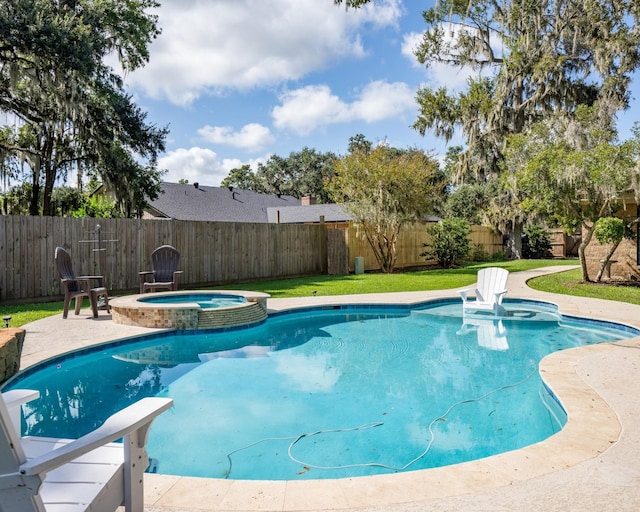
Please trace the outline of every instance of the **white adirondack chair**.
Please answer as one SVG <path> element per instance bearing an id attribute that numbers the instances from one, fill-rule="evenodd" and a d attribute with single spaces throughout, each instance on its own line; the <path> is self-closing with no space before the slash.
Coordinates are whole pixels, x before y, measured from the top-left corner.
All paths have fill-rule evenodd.
<path id="1" fill-rule="evenodd" d="M 463 313 L 474 311 L 489 311 L 496 315 L 505 313 L 504 307 L 501 305 L 504 296 L 507 292 L 506 285 L 509 273 L 506 269 L 495 267 L 488 267 L 480 270 L 477 275 L 477 282 L 475 288 L 469 288 L 457 291 L 462 296 L 463 304 Z M 476 298 L 472 298 L 473 294 Z"/>
<path id="2" fill-rule="evenodd" d="M 95 430 L 76 440 L 36 437 L 20 437 L 20 424 L 21 404 L 38 397 L 38 392 L 29 390 L 13 390 L 2 394 L 0 401 L 0 512 L 113 512 L 120 506 L 124 506 L 126 512 L 143 512 L 143 474 L 149 464 L 145 448 L 149 427 L 155 417 L 172 406 L 173 400 L 166 398 L 145 398 L 114 414 Z M 122 443 L 112 442 L 122 438 Z"/>

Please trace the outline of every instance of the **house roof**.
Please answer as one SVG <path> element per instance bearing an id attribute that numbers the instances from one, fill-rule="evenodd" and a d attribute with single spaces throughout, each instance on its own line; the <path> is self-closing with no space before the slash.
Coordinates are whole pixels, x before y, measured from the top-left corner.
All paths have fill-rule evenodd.
<path id="1" fill-rule="evenodd" d="M 150 207 L 146 210 L 151 216 L 183 220 L 229 222 L 268 223 L 267 208 L 277 208 L 300 205 L 300 200 L 292 196 L 267 194 L 262 194 L 246 190 L 230 189 L 226 187 L 219 187 L 203 186 L 196 183 L 192 184 L 182 184 L 163 182 L 161 186 L 162 190 L 157 199 L 150 201 Z"/>
<path id="2" fill-rule="evenodd" d="M 275 208 L 271 207 L 267 209 L 269 222 L 274 223 L 280 222 L 281 223 L 319 223 L 322 215 L 325 222 L 348 222 L 352 219 L 351 215 L 346 209 L 339 205 L 331 203 L 329 204 L 321 204 L 294 206 L 290 206 L 279 208 Z M 426 215 L 423 220 L 429 222 L 439 222 L 442 218 L 431 215 Z"/>
<path id="3" fill-rule="evenodd" d="M 345 222 L 350 220 L 350 215 L 340 206 L 336 204 L 315 204 L 311 205 L 292 206 L 282 207 L 271 207 L 267 208 L 268 220 L 271 223 L 319 223 L 322 215 L 324 218 L 325 222 Z"/>
<path id="4" fill-rule="evenodd" d="M 347 222 L 351 220 L 350 214 L 342 207 L 336 204 L 321 204 L 301 205 L 301 201 L 293 196 L 255 193 L 251 191 L 222 187 L 202 186 L 197 183 L 191 184 L 181 184 L 164 182 L 160 185 L 163 191 L 156 200 L 150 202 L 150 207 L 146 209 L 146 213 L 156 218 L 166 218 L 179 220 L 258 223 L 319 223 L 322 216 L 325 222 Z M 441 220 L 436 217 L 428 216 L 424 220 Z"/>

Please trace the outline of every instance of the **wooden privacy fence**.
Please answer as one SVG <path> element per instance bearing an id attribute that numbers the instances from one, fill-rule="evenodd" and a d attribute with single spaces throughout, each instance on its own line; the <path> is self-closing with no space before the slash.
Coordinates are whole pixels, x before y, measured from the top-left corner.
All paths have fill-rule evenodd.
<path id="1" fill-rule="evenodd" d="M 436 264 L 435 260 L 428 260 L 419 254 L 425 251 L 424 243 L 428 242 L 429 238 L 425 228 L 431 223 L 418 222 L 404 226 L 401 230 L 397 245 L 397 260 L 395 268 L 399 269 L 422 266 L 429 264 Z M 352 225 L 344 231 L 344 235 L 348 249 L 348 266 L 350 271 L 354 271 L 354 265 L 355 257 L 364 257 L 364 267 L 365 271 L 380 270 L 372 250 L 365 238 L 358 236 L 357 229 Z M 471 226 L 471 233 L 470 238 L 472 247 L 480 245 L 487 254 L 491 255 L 503 250 L 502 236 L 496 233 L 486 226 Z"/>
<path id="2" fill-rule="evenodd" d="M 0 302 L 20 302 L 61 298 L 62 292 L 54 261 L 55 246 L 62 246 L 70 252 L 77 275 L 104 275 L 109 289 L 115 292 L 134 291 L 138 289 L 138 271 L 151 270 L 150 254 L 155 248 L 164 244 L 171 244 L 181 252 L 181 288 L 320 274 L 344 274 L 354 271 L 355 256 L 364 257 L 364 270 L 380 270 L 367 241 L 357 236 L 355 227 L 330 229 L 324 224 L 288 224 L 205 222 L 161 220 L 107 219 L 17 216 L 0 216 Z M 428 238 L 425 223 L 416 223 L 403 228 L 398 243 L 397 269 L 416 267 L 431 263 L 420 255 Z M 485 252 L 492 254 L 502 249 L 502 238 L 487 228 L 473 225 L 471 239 L 473 245 L 482 245 Z"/>
<path id="3" fill-rule="evenodd" d="M 76 275 L 105 275 L 109 290 L 129 291 L 138 289 L 138 271 L 151 270 L 150 254 L 155 248 L 164 244 L 171 244 L 181 252 L 181 287 L 196 286 L 308 275 L 326 274 L 327 268 L 327 238 L 325 225 L 260 224 L 159 220 L 107 219 L 18 216 L 0 216 L 0 302 L 14 302 L 61 297 L 62 292 L 54 261 L 55 246 L 62 246 L 70 252 Z M 100 225 L 100 245 L 97 241 L 96 225 Z"/>

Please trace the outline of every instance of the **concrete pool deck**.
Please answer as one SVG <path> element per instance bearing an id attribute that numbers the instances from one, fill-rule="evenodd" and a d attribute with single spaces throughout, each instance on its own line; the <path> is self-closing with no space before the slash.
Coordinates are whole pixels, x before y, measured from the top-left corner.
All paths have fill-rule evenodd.
<path id="1" fill-rule="evenodd" d="M 525 448 L 475 461 L 439 468 L 397 474 L 336 480 L 290 481 L 241 481 L 145 474 L 145 511 L 150 512 L 240 511 L 305 511 L 354 510 L 370 512 L 388 510 L 405 512 L 424 511 L 625 511 L 638 510 L 640 504 L 640 342 L 639 338 L 566 350 L 546 357 L 540 365 L 541 374 L 567 410 L 569 421 L 563 430 L 547 440 Z M 109 340 L 149 333 L 152 329 L 115 324 L 104 311 L 95 320 L 87 308 L 63 321 L 61 314 L 28 324 L 22 360 L 23 368 L 57 354 Z M 556 304 L 564 314 L 615 321 L 640 328 L 640 307 L 624 303 L 536 292 L 525 284 L 532 277 L 576 267 L 548 267 L 541 269 L 509 274 L 507 297 L 540 300 Z M 431 292 L 416 292 L 267 300 L 268 309 L 272 311 L 309 305 L 348 303 L 414 303 L 436 298 L 457 297 L 455 289 Z"/>

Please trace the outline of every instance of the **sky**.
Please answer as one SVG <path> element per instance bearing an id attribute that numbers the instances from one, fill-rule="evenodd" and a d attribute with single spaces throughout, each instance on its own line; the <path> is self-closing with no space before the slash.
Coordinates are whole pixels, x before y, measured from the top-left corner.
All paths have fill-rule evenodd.
<path id="1" fill-rule="evenodd" d="M 423 137 L 411 127 L 417 118 L 416 91 L 422 86 L 462 89 L 469 74 L 445 65 L 427 68 L 417 62 L 413 50 L 426 26 L 421 12 L 432 6 L 435 0 L 379 0 L 361 9 L 347 9 L 328 0 L 162 0 L 157 12 L 162 33 L 151 45 L 149 63 L 126 76 L 126 86 L 140 108 L 148 113 L 147 122 L 169 129 L 166 151 L 159 160 L 159 168 L 168 170 L 162 180 L 172 182 L 183 179 L 209 186 L 218 186 L 230 170 L 249 163 L 254 171 L 272 155 L 286 157 L 307 147 L 320 152 L 347 153 L 349 138 L 361 133 L 372 143 L 385 142 L 397 148 L 418 147 L 441 158 L 446 152 L 445 142 L 429 132 Z M 633 107 L 620 122 L 621 138 L 632 123 Z M 455 139 L 449 144 L 462 144 L 464 139 Z"/>

